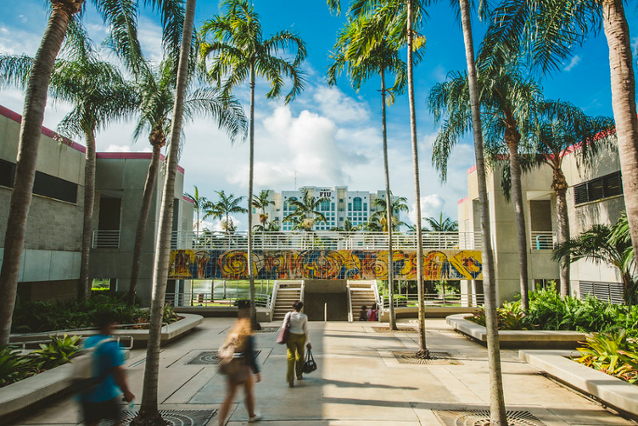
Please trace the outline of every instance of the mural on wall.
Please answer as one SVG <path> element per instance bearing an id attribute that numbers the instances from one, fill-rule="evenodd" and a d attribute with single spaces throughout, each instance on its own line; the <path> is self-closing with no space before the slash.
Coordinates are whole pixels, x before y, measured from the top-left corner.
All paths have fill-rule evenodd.
<path id="1" fill-rule="evenodd" d="M 294 251 L 285 250 L 265 251 L 256 250 L 253 254 L 253 272 L 256 279 L 319 279 L 386 280 L 388 275 L 388 252 L 383 250 L 316 250 Z M 247 252 L 237 250 L 173 250 L 170 258 L 169 279 L 248 279 Z M 461 280 L 482 279 L 482 259 L 480 250 L 432 250 L 424 253 L 424 280 Z M 413 250 L 393 251 L 394 279 L 411 280 L 416 279 L 416 254 Z"/>

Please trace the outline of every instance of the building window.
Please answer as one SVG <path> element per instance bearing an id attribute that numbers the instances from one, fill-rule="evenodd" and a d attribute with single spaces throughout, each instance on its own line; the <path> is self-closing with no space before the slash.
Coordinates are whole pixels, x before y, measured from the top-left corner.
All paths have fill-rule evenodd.
<path id="1" fill-rule="evenodd" d="M 352 203 L 348 203 L 348 210 L 351 211 L 352 209 Z"/>
<path id="2" fill-rule="evenodd" d="M 334 211 L 335 209 L 335 203 L 333 203 L 335 202 L 331 203 L 331 210 Z"/>
<path id="3" fill-rule="evenodd" d="M 321 202 L 321 211 L 329 211 L 330 209 L 330 202 L 329 200 L 325 200 Z"/>
<path id="4" fill-rule="evenodd" d="M 611 174 L 588 181 L 574 186 L 574 194 L 575 204 L 577 205 L 623 194 L 622 185 L 622 177 L 620 172 L 616 172 Z"/>
<path id="5" fill-rule="evenodd" d="M 340 198 L 339 201 L 339 203 L 343 203 L 344 201 L 345 200 Z"/>
<path id="6" fill-rule="evenodd" d="M 363 210 L 366 211 L 367 211 L 367 203 L 363 203 Z"/>
<path id="7" fill-rule="evenodd" d="M 359 197 L 355 197 L 353 200 L 353 210 L 356 211 L 361 211 L 362 209 L 362 199 Z"/>
<path id="8" fill-rule="evenodd" d="M 3 186 L 13 188 L 16 165 L 13 163 L 0 159 L 0 186 Z"/>
<path id="9" fill-rule="evenodd" d="M 36 171 L 33 189 L 33 194 L 35 194 L 71 203 L 77 203 L 77 192 L 78 186 L 77 184 L 42 172 Z M 3 160 L 0 160 L 0 185 L 13 188 L 16 167 L 14 163 Z"/>

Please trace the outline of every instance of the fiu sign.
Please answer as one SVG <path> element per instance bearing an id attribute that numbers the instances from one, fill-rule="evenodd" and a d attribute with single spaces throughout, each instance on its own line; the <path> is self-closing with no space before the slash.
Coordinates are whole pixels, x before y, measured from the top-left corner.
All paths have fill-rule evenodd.
<path id="1" fill-rule="evenodd" d="M 301 251 L 281 250 L 264 251 L 256 250 L 253 254 L 252 268 L 255 279 L 317 279 L 388 280 L 388 250 L 305 250 Z M 169 279 L 248 279 L 248 266 L 247 251 L 236 250 L 173 250 L 170 258 Z M 482 258 L 480 250 L 434 250 L 423 252 L 424 280 L 463 280 L 482 279 Z M 416 252 L 412 250 L 398 250 L 393 252 L 394 279 L 416 280 Z"/>

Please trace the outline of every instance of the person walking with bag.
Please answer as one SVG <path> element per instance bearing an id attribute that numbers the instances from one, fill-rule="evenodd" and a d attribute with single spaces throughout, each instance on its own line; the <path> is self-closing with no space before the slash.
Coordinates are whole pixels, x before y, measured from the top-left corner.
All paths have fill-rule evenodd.
<path id="1" fill-rule="evenodd" d="M 286 377 L 289 387 L 294 387 L 294 378 L 296 373 L 297 380 L 303 380 L 304 346 L 311 350 L 312 347 L 309 339 L 308 326 L 308 316 L 300 312 L 303 307 L 303 302 L 298 300 L 291 304 L 294 310 L 286 314 L 283 321 L 283 328 L 289 324 L 289 331 L 288 338 L 286 342 L 287 350 L 287 370 Z"/>
<path id="2" fill-rule="evenodd" d="M 121 415 L 120 398 L 123 394 L 124 401 L 131 402 L 135 397 L 128 387 L 126 372 L 123 366 L 125 359 L 118 342 L 110 337 L 115 329 L 116 323 L 111 315 L 105 313 L 98 316 L 96 322 L 99 332 L 95 335 L 88 338 L 83 345 L 85 349 L 97 348 L 91 356 L 96 356 L 94 366 L 94 376 L 100 380 L 87 392 L 81 393 L 79 396 L 84 422 L 86 426 L 98 426 L 101 420 L 112 420 L 116 425 L 121 425 Z"/>
<path id="3" fill-rule="evenodd" d="M 254 382 L 261 382 L 261 377 L 259 367 L 256 361 L 255 344 L 250 318 L 250 301 L 241 301 L 238 311 L 238 320 L 231 328 L 224 343 L 218 352 L 221 354 L 227 352 L 230 348 L 235 353 L 229 356 L 233 359 L 229 361 L 223 360 L 220 366 L 220 372 L 226 376 L 227 391 L 226 396 L 220 407 L 218 421 L 219 426 L 224 425 L 239 386 L 243 385 L 245 398 L 244 403 L 249 416 L 248 423 L 260 421 L 261 416 L 255 412 Z"/>

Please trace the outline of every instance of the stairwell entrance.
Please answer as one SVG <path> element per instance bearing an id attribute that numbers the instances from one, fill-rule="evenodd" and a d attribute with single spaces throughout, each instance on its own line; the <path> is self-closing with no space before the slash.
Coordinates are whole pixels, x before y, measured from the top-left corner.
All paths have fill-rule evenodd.
<path id="1" fill-rule="evenodd" d="M 349 309 L 348 302 L 347 280 L 304 280 L 304 311 L 310 321 L 320 321 L 324 320 L 324 310 L 327 305 L 327 320 L 332 321 L 347 321 Z"/>

